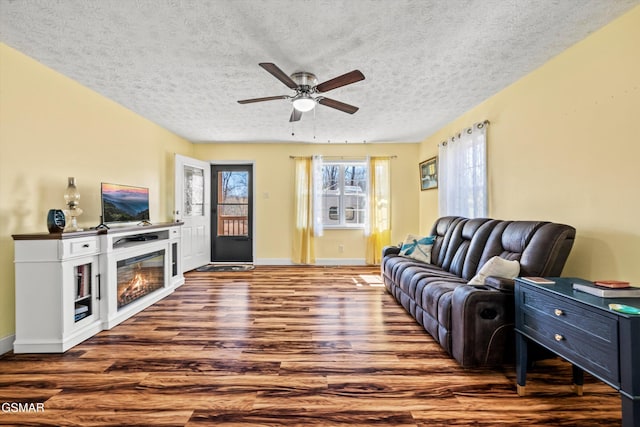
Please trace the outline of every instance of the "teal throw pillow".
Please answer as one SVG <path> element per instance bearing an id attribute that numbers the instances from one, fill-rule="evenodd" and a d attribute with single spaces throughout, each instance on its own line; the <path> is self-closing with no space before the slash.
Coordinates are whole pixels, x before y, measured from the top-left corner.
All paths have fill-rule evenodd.
<path id="1" fill-rule="evenodd" d="M 430 263 L 431 259 L 431 250 L 436 236 L 429 236 L 423 237 L 409 234 L 406 238 L 402 245 L 399 255 L 415 259 L 422 262 Z"/>

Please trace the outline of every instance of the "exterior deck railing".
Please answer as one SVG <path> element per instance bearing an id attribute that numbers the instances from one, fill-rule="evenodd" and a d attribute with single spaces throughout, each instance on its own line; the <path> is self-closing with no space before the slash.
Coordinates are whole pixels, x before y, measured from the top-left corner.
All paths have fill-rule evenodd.
<path id="1" fill-rule="evenodd" d="M 220 215 L 218 218 L 218 236 L 244 236 L 248 235 L 248 216 L 231 216 Z"/>

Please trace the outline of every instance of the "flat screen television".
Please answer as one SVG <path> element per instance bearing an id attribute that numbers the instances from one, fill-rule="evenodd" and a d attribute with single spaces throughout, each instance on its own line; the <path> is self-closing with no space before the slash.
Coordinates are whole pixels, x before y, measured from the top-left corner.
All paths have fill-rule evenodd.
<path id="1" fill-rule="evenodd" d="M 107 183 L 101 183 L 102 219 L 102 223 L 128 223 L 146 221 L 150 221 L 149 208 L 149 188 Z"/>

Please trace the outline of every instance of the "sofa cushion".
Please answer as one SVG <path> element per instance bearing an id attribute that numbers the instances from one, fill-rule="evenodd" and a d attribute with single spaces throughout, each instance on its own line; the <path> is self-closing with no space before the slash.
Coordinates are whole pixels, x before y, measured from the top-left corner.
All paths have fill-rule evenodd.
<path id="1" fill-rule="evenodd" d="M 449 242 L 453 234 L 454 229 L 458 223 L 467 221 L 467 219 L 465 218 L 453 216 L 442 217 L 437 220 L 432 228 L 430 235 L 435 236 L 435 239 L 431 254 L 431 264 L 434 264 L 441 267 L 443 264 Z"/>
<path id="2" fill-rule="evenodd" d="M 471 285 L 484 285 L 486 277 L 493 276 L 509 279 L 512 279 L 518 276 L 520 269 L 520 265 L 518 261 L 514 260 L 510 261 L 497 256 L 494 256 L 485 263 L 478 272 L 468 283 Z"/>
<path id="3" fill-rule="evenodd" d="M 402 245 L 399 255 L 415 259 L 422 262 L 429 263 L 431 262 L 431 251 L 435 238 L 434 236 L 430 236 L 422 237 L 409 234 L 406 238 Z"/>
<path id="4" fill-rule="evenodd" d="M 442 267 L 446 270 L 460 277 L 464 278 L 468 281 L 476 273 L 483 249 L 487 239 L 495 225 L 498 221 L 485 218 L 475 218 L 459 222 L 453 231 L 447 247 L 446 254 Z"/>

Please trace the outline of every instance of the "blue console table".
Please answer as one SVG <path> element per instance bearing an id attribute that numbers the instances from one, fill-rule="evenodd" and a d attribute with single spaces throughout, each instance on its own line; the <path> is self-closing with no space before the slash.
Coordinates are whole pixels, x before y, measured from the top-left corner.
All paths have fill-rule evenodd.
<path id="1" fill-rule="evenodd" d="M 623 314 L 609 309 L 609 303 L 624 304 L 640 308 L 640 298 L 602 298 L 572 289 L 573 283 L 592 284 L 588 281 L 576 278 L 551 278 L 556 284 L 533 284 L 524 280 L 516 279 L 515 291 L 516 339 L 516 369 L 518 395 L 525 395 L 526 376 L 528 363 L 527 343 L 534 342 L 572 363 L 574 387 L 578 394 L 582 394 L 584 370 L 620 392 L 622 403 L 622 426 L 627 427 L 640 426 L 640 315 Z"/>

